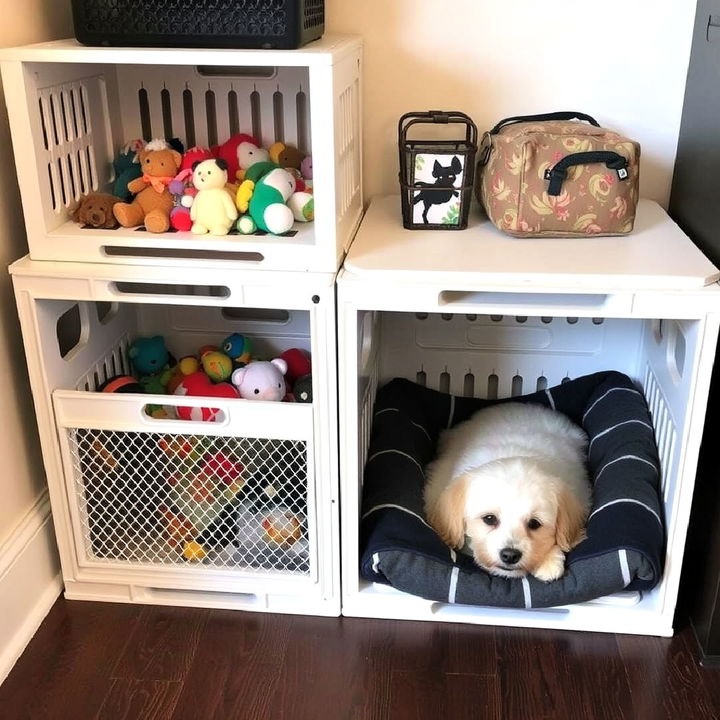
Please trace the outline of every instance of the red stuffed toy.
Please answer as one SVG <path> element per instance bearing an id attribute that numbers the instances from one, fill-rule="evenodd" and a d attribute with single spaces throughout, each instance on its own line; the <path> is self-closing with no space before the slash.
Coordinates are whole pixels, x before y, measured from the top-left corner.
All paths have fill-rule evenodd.
<path id="1" fill-rule="evenodd" d="M 175 395 L 183 395 L 193 397 L 219 397 L 236 399 L 240 396 L 234 387 L 228 383 L 212 383 L 204 372 L 198 371 L 186 376 L 175 390 Z M 178 406 L 177 411 L 178 417 L 183 420 L 202 421 L 215 421 L 220 413 L 219 408 Z"/>
<path id="2" fill-rule="evenodd" d="M 258 148 L 260 147 L 258 143 L 254 137 L 245 133 L 240 133 L 233 136 L 221 145 L 212 147 L 211 152 L 213 157 L 225 160 L 227 164 L 228 183 L 235 183 L 240 179 L 239 174 L 241 167 L 238 152 L 239 146 L 243 143 L 250 143 Z"/>

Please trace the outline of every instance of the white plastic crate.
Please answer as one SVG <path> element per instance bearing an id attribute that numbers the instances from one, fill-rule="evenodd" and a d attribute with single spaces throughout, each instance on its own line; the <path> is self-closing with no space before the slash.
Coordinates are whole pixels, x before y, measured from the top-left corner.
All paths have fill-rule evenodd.
<path id="1" fill-rule="evenodd" d="M 327 36 L 305 48 L 292 51 L 142 49 L 81 47 L 74 39 L 3 50 L 0 59 L 31 257 L 36 260 L 88 261 L 130 264 L 189 265 L 201 258 L 216 265 L 233 261 L 247 268 L 336 272 L 362 213 L 360 76 L 361 42 L 355 37 Z M 134 138 L 179 137 L 187 147 L 220 144 L 237 132 L 253 133 L 266 148 L 278 139 L 312 154 L 315 215 L 313 223 L 296 223 L 288 236 L 257 235 L 195 236 L 188 232 L 155 234 L 136 229 L 86 230 L 70 220 L 67 211 L 88 191 L 109 191 L 113 179 L 112 160 L 121 148 Z"/>
<path id="2" fill-rule="evenodd" d="M 334 274 L 232 273 L 215 269 L 149 268 L 141 272 L 132 267 L 68 263 L 46 263 L 23 259 L 11 267 L 25 345 L 67 598 L 202 606 L 330 615 L 339 615 L 337 484 L 337 427 Z M 162 334 L 175 357 L 196 353 L 200 345 L 217 344 L 234 331 L 250 337 L 255 357 L 274 357 L 294 346 L 311 352 L 313 392 L 312 403 L 271 402 L 93 391 L 108 377 L 130 371 L 126 348 L 135 337 Z M 148 405 L 211 407 L 220 411 L 214 422 L 157 419 L 146 412 Z"/>
<path id="3" fill-rule="evenodd" d="M 720 289 L 716 283 L 718 272 L 655 203 L 641 202 L 636 233 L 623 239 L 605 238 L 570 240 L 536 239 L 524 241 L 504 236 L 477 218 L 466 233 L 405 232 L 401 227 L 399 198 L 383 198 L 372 202 L 338 279 L 338 313 L 343 614 L 350 615 L 664 635 L 671 635 L 700 443 L 720 321 Z M 489 398 L 515 396 L 558 384 L 566 379 L 604 370 L 617 370 L 631 376 L 645 395 L 652 415 L 662 466 L 662 493 L 667 531 L 665 570 L 661 583 L 649 593 L 623 593 L 591 602 L 554 608 L 525 610 L 464 606 L 429 601 L 359 578 L 359 524 L 363 471 L 372 423 L 373 404 L 377 388 L 394 377 L 403 377 L 452 394 Z"/>

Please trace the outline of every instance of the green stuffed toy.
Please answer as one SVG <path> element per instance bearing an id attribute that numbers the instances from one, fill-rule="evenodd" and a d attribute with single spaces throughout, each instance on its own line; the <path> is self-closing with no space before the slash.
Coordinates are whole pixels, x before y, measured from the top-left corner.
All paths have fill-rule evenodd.
<path id="1" fill-rule="evenodd" d="M 250 216 L 258 228 L 273 234 L 280 235 L 291 229 L 294 221 L 293 211 L 286 204 L 295 191 L 296 185 L 294 176 L 286 170 L 281 168 L 275 168 L 262 177 L 255 185 L 248 207 Z"/>

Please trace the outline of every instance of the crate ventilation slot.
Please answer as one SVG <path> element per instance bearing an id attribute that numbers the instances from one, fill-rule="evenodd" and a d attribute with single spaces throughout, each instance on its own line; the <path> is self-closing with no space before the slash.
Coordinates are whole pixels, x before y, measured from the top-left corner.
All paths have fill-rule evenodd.
<path id="1" fill-rule="evenodd" d="M 54 211 L 58 212 L 79 200 L 81 196 L 98 189 L 98 180 L 94 158 L 92 126 L 90 119 L 88 90 L 84 80 L 44 89 L 39 93 L 38 106 L 46 159 L 49 193 Z"/>
<path id="2" fill-rule="evenodd" d="M 498 399 L 499 395 L 500 377 L 495 373 L 490 373 L 483 381 L 483 376 L 477 375 L 470 369 L 462 375 L 462 395 L 466 397 L 475 397 L 493 400 Z M 512 376 L 510 383 L 510 397 L 516 397 L 533 390 L 529 389 L 530 384 L 534 382 L 534 391 L 543 391 L 549 386 L 548 378 L 543 374 L 532 379 L 517 373 Z M 427 387 L 433 387 L 443 393 L 453 393 L 453 375 L 450 370 L 446 368 L 438 374 L 436 383 L 432 382 L 425 370 L 421 368 L 415 374 L 414 381 L 420 385 Z M 566 375 L 558 381 L 563 384 L 569 381 L 570 377 Z"/>

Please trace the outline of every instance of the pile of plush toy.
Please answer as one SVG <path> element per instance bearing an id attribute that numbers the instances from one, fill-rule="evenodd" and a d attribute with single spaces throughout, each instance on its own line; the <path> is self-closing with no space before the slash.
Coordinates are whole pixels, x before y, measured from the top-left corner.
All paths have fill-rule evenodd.
<path id="1" fill-rule="evenodd" d="M 170 229 L 222 236 L 235 229 L 242 234 L 251 234 L 259 230 L 278 235 L 288 232 L 295 222 L 311 222 L 314 217 L 314 201 L 312 191 L 312 158 L 291 146 L 276 141 L 269 149 L 262 148 L 252 136 L 242 133 L 233 136 L 223 144 L 210 148 L 195 147 L 185 150 L 179 140 L 132 141 L 121 150 L 114 163 L 115 180 L 112 193 L 89 193 L 70 214 L 75 221 L 90 227 L 103 228 L 144 226 L 149 232 L 162 233 Z"/>
<path id="2" fill-rule="evenodd" d="M 307 522 L 304 512 L 304 488 L 296 487 L 302 474 L 297 468 L 285 468 L 284 477 L 277 478 L 268 468 L 259 464 L 256 457 L 251 463 L 255 469 L 246 467 L 238 459 L 249 455 L 251 448 L 242 446 L 243 440 L 223 439 L 220 448 L 215 437 L 170 435 L 160 437 L 159 446 L 166 457 L 165 474 L 165 501 L 159 506 L 160 520 L 168 546 L 178 557 L 191 562 L 208 561 L 225 565 L 290 569 L 299 569 L 306 565 L 308 557 Z M 269 453 L 284 453 L 283 441 L 274 441 Z M 257 455 L 258 448 L 253 448 L 253 454 Z"/>
<path id="3" fill-rule="evenodd" d="M 197 354 L 175 359 L 168 350 L 162 336 L 138 337 L 129 348 L 128 353 L 134 375 L 113 376 L 98 387 L 99 391 L 108 393 L 123 392 L 196 397 L 216 397 L 251 400 L 303 402 L 312 402 L 311 358 L 308 352 L 299 348 L 290 348 L 271 360 L 254 360 L 249 337 L 234 332 L 225 338 L 219 346 L 211 345 L 200 347 Z M 217 408 L 164 405 L 147 405 L 147 412 L 154 417 L 199 421 L 214 421 L 220 416 Z"/>

